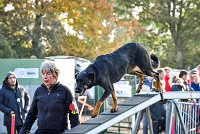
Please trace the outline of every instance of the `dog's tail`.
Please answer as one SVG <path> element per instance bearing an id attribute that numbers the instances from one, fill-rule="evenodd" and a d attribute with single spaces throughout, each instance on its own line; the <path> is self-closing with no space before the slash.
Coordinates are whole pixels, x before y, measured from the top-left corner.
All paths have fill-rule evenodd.
<path id="1" fill-rule="evenodd" d="M 156 55 L 154 54 L 152 54 L 150 55 L 152 67 L 155 69 L 160 67 L 160 61 Z"/>

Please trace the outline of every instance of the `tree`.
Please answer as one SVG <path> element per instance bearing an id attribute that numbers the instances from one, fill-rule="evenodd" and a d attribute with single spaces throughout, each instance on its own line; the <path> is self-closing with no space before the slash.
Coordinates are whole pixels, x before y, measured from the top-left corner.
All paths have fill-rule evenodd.
<path id="1" fill-rule="evenodd" d="M 35 1 L 29 0 L 15 0 L 17 1 L 2 0 L 0 4 L 0 10 L 1 14 L 0 18 L 1 34 L 9 40 L 11 48 L 16 51 L 16 58 L 28 58 L 34 55 L 38 58 L 43 58 L 48 52 L 60 54 L 60 43 L 65 35 L 65 31 L 61 23 L 57 18 L 57 14 L 52 11 L 50 5 L 50 1 L 36 0 Z"/>
<path id="2" fill-rule="evenodd" d="M 133 1 L 128 0 L 126 1 L 118 0 L 118 5 L 120 2 L 120 5 L 126 7 L 126 12 L 127 10 L 129 11 L 133 11 L 133 9 L 142 9 L 139 13 L 139 20 L 143 25 L 147 27 L 148 25 L 149 30 L 155 31 L 156 29 L 156 32 L 159 36 L 163 38 L 171 36 L 171 38 L 175 47 L 175 52 L 177 59 L 177 63 L 175 66 L 179 68 L 186 68 L 186 66 L 185 62 L 187 62 L 188 49 L 190 49 L 187 43 L 192 44 L 198 44 L 193 42 L 195 41 L 193 40 L 199 40 L 198 38 L 200 33 L 199 30 L 200 22 L 198 18 L 200 18 L 199 9 L 200 1 L 198 0 L 170 0 L 166 1 L 158 0 L 150 0 L 141 1 L 137 0 Z M 167 50 L 171 50 L 172 45 L 171 44 L 167 44 Z M 162 47 L 166 47 L 166 42 L 165 44 L 161 44 Z M 125 13 L 125 11 L 121 10 L 120 11 L 121 14 Z M 166 59 L 170 56 L 166 54 L 164 55 L 166 55 L 165 59 Z M 164 51 L 166 53 L 173 54 L 168 51 Z M 173 57 L 171 60 L 174 62 Z M 198 48 L 197 46 L 194 48 Z M 167 62 L 167 64 L 169 63 L 171 62 Z M 170 39 L 169 42 L 171 42 Z"/>
<path id="3" fill-rule="evenodd" d="M 11 48 L 17 52 L 17 58 L 25 58 L 30 57 L 34 55 L 38 58 L 44 58 L 45 56 L 65 54 L 66 55 L 71 55 L 83 57 L 93 60 L 97 55 L 106 53 L 111 51 L 117 48 L 127 40 L 120 37 L 128 38 L 132 38 L 136 36 L 136 32 L 140 29 L 140 26 L 134 18 L 129 21 L 117 18 L 114 14 L 113 4 L 105 0 L 90 0 L 80 1 L 58 0 L 34 0 L 36 1 L 28 0 L 15 0 L 17 1 L 2 0 L 0 4 L 0 11 L 2 15 L 0 17 L 1 33 L 12 42 Z M 11 8 L 8 10 L 4 10 L 9 7 Z"/>
<path id="4" fill-rule="evenodd" d="M 0 34 L 0 57 L 3 58 L 13 58 L 17 55 L 16 54 L 14 50 L 13 51 L 9 44 L 9 41 Z"/>
<path id="5" fill-rule="evenodd" d="M 67 9 L 63 9 L 64 12 L 68 13 L 68 15 L 64 21 L 67 21 L 70 26 L 72 27 L 76 34 L 68 34 L 68 37 L 66 39 L 66 43 L 63 47 L 64 51 L 70 55 L 73 55 L 87 58 L 92 60 L 98 55 L 107 53 L 112 51 L 121 46 L 126 40 L 121 37 L 135 37 L 136 30 L 140 30 L 138 23 L 133 18 L 129 21 L 119 19 L 115 16 L 113 6 L 112 4 L 105 0 L 88 0 L 86 1 L 75 1 L 68 3 Z"/>

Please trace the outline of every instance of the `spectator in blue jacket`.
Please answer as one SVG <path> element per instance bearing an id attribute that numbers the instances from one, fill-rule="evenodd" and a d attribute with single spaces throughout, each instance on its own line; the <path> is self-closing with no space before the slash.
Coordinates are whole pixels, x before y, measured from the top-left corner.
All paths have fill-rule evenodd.
<path id="1" fill-rule="evenodd" d="M 200 91 L 199 78 L 197 75 L 193 75 L 191 81 L 191 87 L 192 87 L 194 91 Z"/>
<path id="2" fill-rule="evenodd" d="M 68 113 L 70 122 L 72 128 L 79 124 L 79 121 L 78 108 L 70 90 L 65 86 L 58 82 L 59 70 L 53 61 L 46 61 L 42 63 L 41 67 L 42 79 L 43 83 L 36 89 L 31 106 L 31 107 L 28 113 L 24 124 L 20 132 L 20 134 L 25 134 L 30 131 L 31 128 L 36 119 L 38 119 L 37 124 L 38 127 L 35 133 L 36 134 L 61 134 L 66 130 L 68 129 Z"/>
<path id="3" fill-rule="evenodd" d="M 0 112 L 1 110 L 4 114 L 4 124 L 7 128 L 7 133 L 10 134 L 11 132 L 11 114 L 15 114 L 15 131 L 19 132 L 23 124 L 25 118 L 25 114 L 28 112 L 30 105 L 30 101 L 29 96 L 27 92 L 23 87 L 18 84 L 16 76 L 14 72 L 8 72 L 3 82 L 2 87 L 0 90 Z"/>
<path id="4" fill-rule="evenodd" d="M 200 63 L 196 68 L 196 70 L 198 71 L 198 75 L 200 79 Z"/>

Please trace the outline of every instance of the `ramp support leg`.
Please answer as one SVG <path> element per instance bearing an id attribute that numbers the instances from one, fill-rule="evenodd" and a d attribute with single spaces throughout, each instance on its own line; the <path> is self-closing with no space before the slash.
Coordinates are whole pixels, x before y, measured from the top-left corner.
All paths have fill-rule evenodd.
<path id="1" fill-rule="evenodd" d="M 138 112 L 137 115 L 136 119 L 136 123 L 133 130 L 132 129 L 132 134 L 137 134 L 138 130 L 139 130 L 140 124 L 142 117 L 142 110 Z"/>
<path id="2" fill-rule="evenodd" d="M 174 106 L 172 102 L 171 101 L 168 101 L 167 105 L 168 104 L 166 108 L 166 134 L 171 134 L 172 130 L 172 122 L 173 116 Z"/>
<path id="3" fill-rule="evenodd" d="M 150 129 L 150 134 L 153 134 L 153 128 L 151 116 L 150 111 L 150 107 L 147 107 L 146 110 L 147 117 L 148 121 L 149 131 Z"/>

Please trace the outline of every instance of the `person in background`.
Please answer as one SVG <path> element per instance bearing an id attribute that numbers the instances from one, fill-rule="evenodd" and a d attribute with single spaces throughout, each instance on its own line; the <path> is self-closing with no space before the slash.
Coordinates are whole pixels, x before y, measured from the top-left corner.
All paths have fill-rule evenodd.
<path id="1" fill-rule="evenodd" d="M 196 68 L 196 70 L 198 71 L 198 75 L 200 79 L 200 63 Z"/>
<path id="2" fill-rule="evenodd" d="M 192 87 L 194 91 L 200 91 L 200 63 L 196 68 L 196 73 L 193 73 L 191 80 L 191 87 Z M 200 108 L 198 108 L 197 111 L 197 126 L 200 126 Z M 197 104 L 199 104 L 200 106 L 200 99 L 196 99 Z M 200 131 L 196 130 L 199 132 L 200 132 Z"/>
<path id="3" fill-rule="evenodd" d="M 163 132 L 164 130 L 165 132 L 165 124 L 166 116 L 166 112 L 163 102 L 159 101 L 161 102 L 158 102 L 150 106 L 150 111 L 152 120 L 153 130 L 154 134 L 158 134 Z M 157 71 L 159 74 L 162 89 L 163 91 L 165 87 L 165 83 L 164 78 L 165 74 L 163 73 L 165 73 L 164 69 L 160 68 L 158 69 L 157 70 Z M 148 122 L 146 113 L 143 113 L 143 134 L 148 134 Z M 155 80 L 153 79 L 152 85 L 152 89 L 150 89 L 154 92 L 158 92 L 155 88 Z"/>
<path id="4" fill-rule="evenodd" d="M 182 70 L 181 72 L 180 70 L 179 76 L 182 80 L 183 78 L 183 83 L 184 91 L 192 91 L 192 89 L 188 83 L 188 72 L 184 70 Z"/>
<path id="5" fill-rule="evenodd" d="M 194 91 L 200 91 L 199 79 L 198 75 L 193 75 L 191 79 L 191 87 L 192 87 Z"/>
<path id="6" fill-rule="evenodd" d="M 30 98 L 25 88 L 19 85 L 17 81 L 17 79 L 15 73 L 10 71 L 6 74 L 5 79 L 3 82 L 2 87 L 0 90 L 0 112 L 1 110 L 4 114 L 4 124 L 7 128 L 7 133 L 10 134 L 11 132 L 11 114 L 15 114 L 15 134 L 17 130 L 18 134 L 19 133 L 24 121 L 25 117 L 25 115 L 28 111 L 30 107 Z"/>
<path id="7" fill-rule="evenodd" d="M 165 82 L 165 88 L 164 88 L 166 92 L 172 91 L 171 90 L 172 82 L 170 77 L 171 69 L 170 67 L 166 67 L 164 68 L 165 74 L 164 78 Z"/>
<path id="8" fill-rule="evenodd" d="M 44 61 L 41 66 L 41 70 L 42 78 L 43 83 L 36 89 L 31 106 L 31 107 L 28 113 L 24 124 L 21 129 L 20 134 L 24 134 L 29 133 L 30 130 L 32 126 L 36 119 L 38 119 L 37 124 L 38 127 L 35 133 L 36 134 L 62 134 L 64 131 L 69 129 L 68 126 L 68 117 L 70 121 L 71 127 L 72 128 L 79 124 L 79 119 L 78 108 L 75 100 L 73 97 L 71 92 L 68 87 L 65 86 L 58 82 L 58 79 L 60 71 L 59 70 L 55 64 L 54 61 Z"/>
<path id="9" fill-rule="evenodd" d="M 189 72 L 189 77 L 188 84 L 191 86 L 192 79 L 194 75 L 197 75 L 198 77 L 198 70 L 196 69 L 194 69 Z"/>
<path id="10" fill-rule="evenodd" d="M 166 119 L 166 110 L 164 106 L 164 103 L 161 101 L 160 101 L 156 103 L 151 106 L 150 107 L 151 116 L 153 125 L 153 130 L 154 134 L 159 134 L 165 131 Z"/>
<path id="11" fill-rule="evenodd" d="M 183 79 L 182 79 L 178 77 L 177 76 L 175 83 L 173 83 L 172 88 L 171 92 L 172 91 L 184 91 L 183 83 Z"/>
<path id="12" fill-rule="evenodd" d="M 179 78 L 176 74 L 172 79 L 172 85 L 175 84 L 177 79 L 179 79 Z"/>

